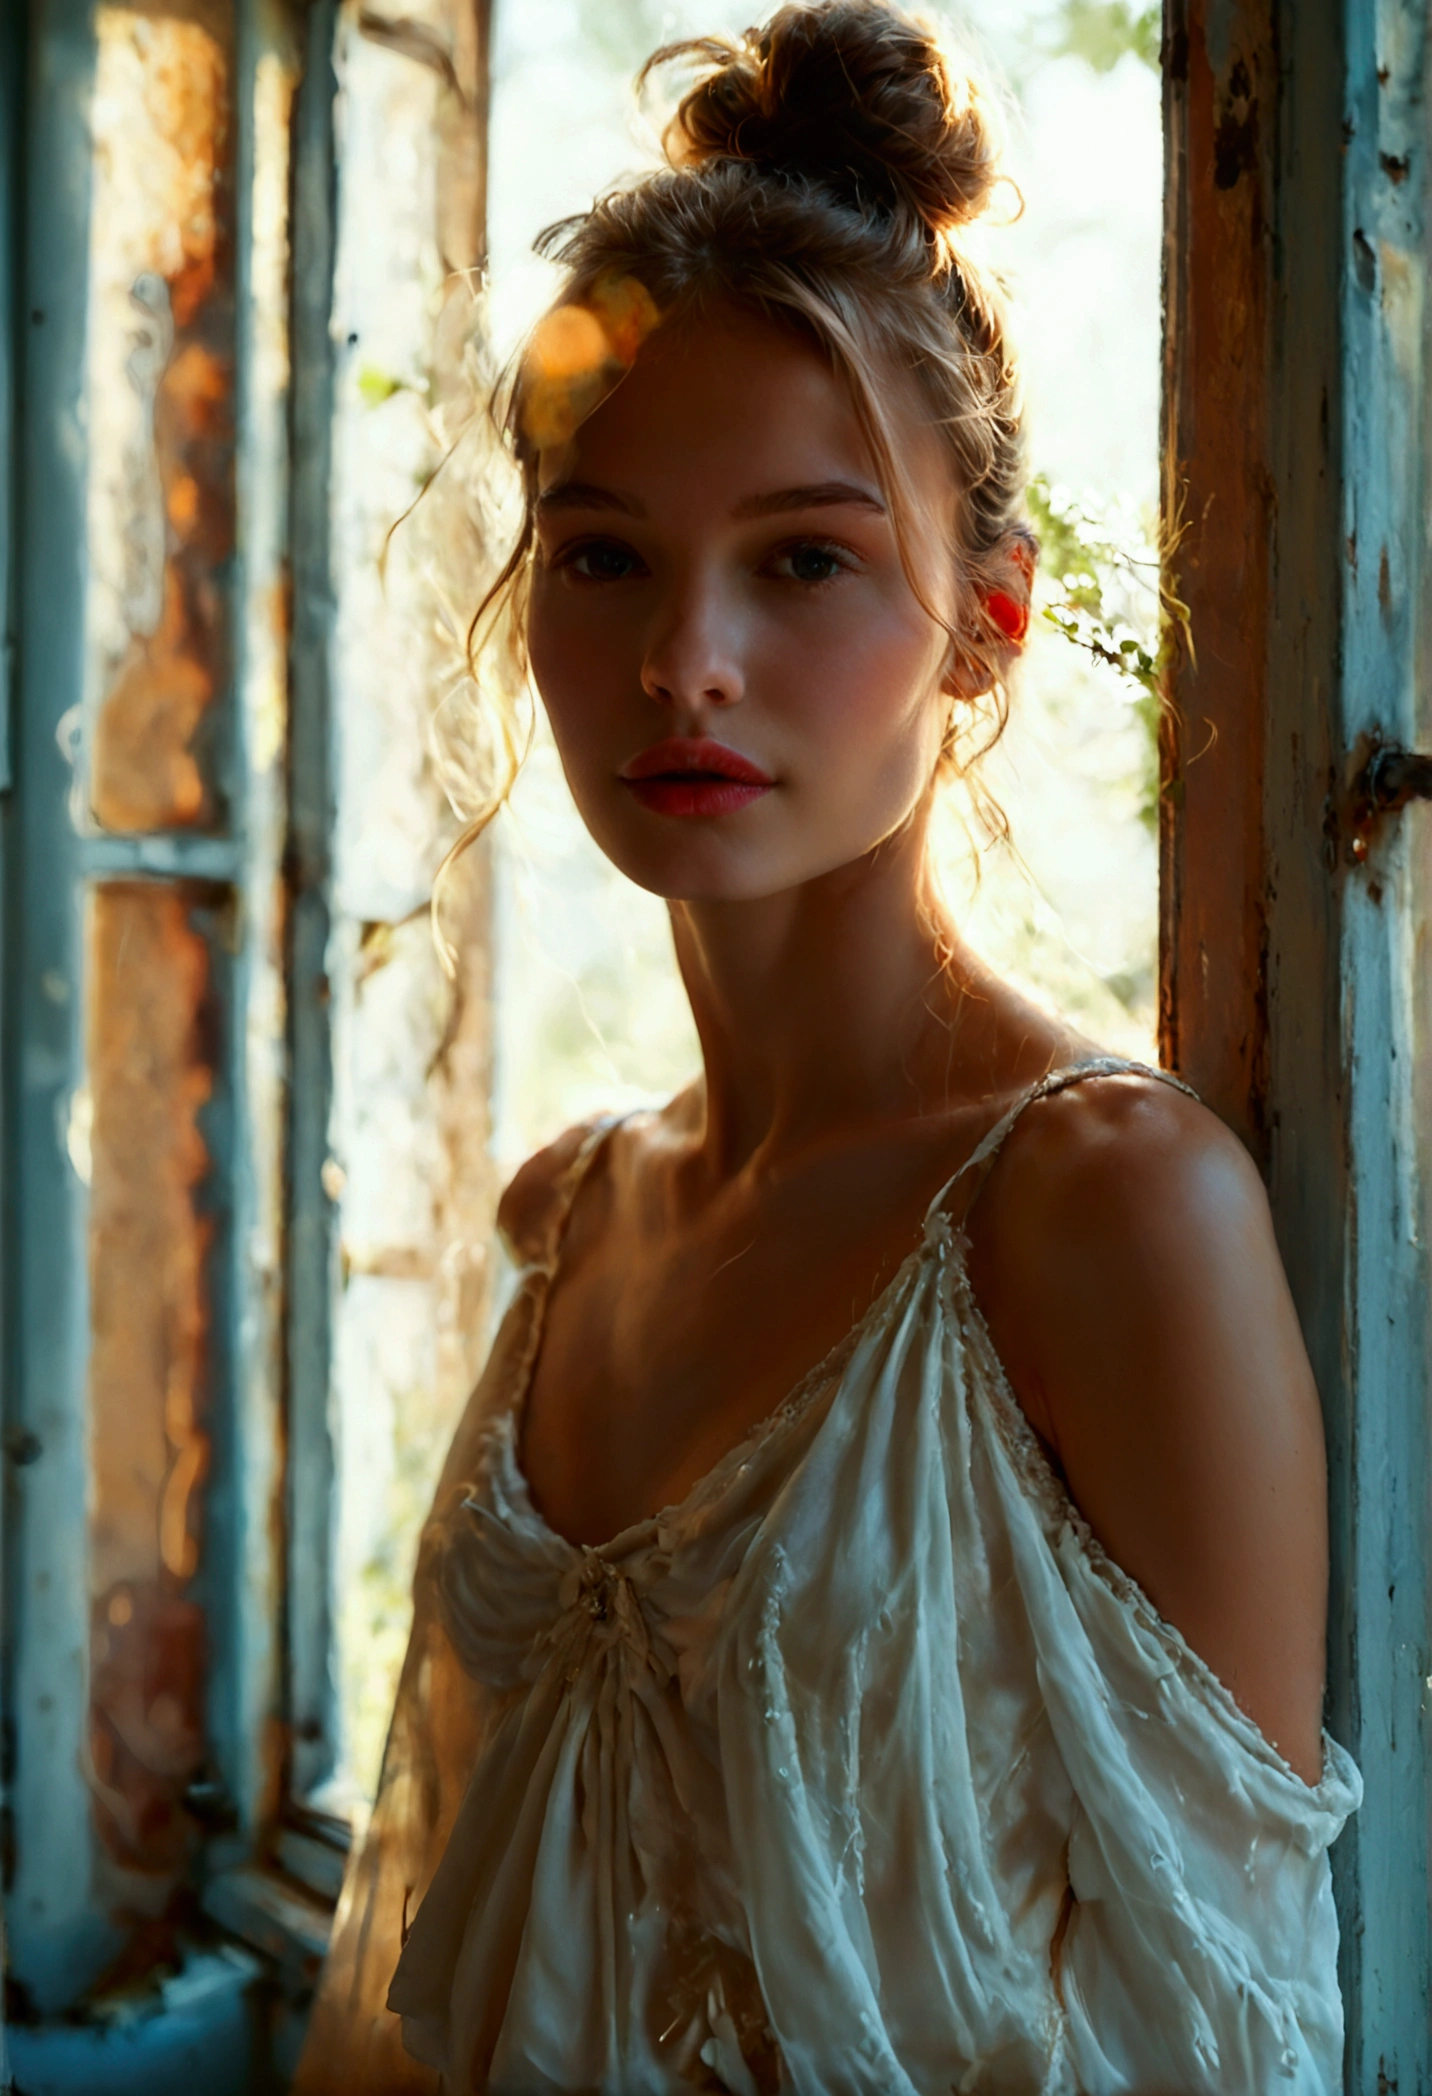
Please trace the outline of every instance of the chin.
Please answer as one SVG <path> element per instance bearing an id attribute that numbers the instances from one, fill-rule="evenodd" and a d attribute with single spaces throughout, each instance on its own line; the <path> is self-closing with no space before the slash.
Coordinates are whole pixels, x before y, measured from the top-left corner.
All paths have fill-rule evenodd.
<path id="1" fill-rule="evenodd" d="M 906 825 L 920 797 L 903 778 L 889 794 L 848 797 L 846 806 L 796 811 L 771 799 L 733 814 L 705 817 L 665 817 L 639 809 L 623 794 L 619 801 L 574 794 L 581 819 L 603 854 L 633 884 L 671 903 L 740 903 L 760 901 L 857 866 Z"/>
<path id="2" fill-rule="evenodd" d="M 882 839 L 880 833 L 855 840 L 846 849 L 823 840 L 776 840 L 737 834 L 734 825 L 693 823 L 672 824 L 665 835 L 635 834 L 627 823 L 589 827 L 596 842 L 617 870 L 639 887 L 671 903 L 753 904 L 800 888 L 865 860 Z"/>
<path id="3" fill-rule="evenodd" d="M 669 902 L 735 903 L 759 900 L 794 887 L 813 875 L 771 862 L 771 855 L 755 850 L 732 849 L 728 844 L 713 851 L 704 839 L 692 847 L 615 851 L 603 845 L 606 855 L 623 875 L 639 887 Z"/>

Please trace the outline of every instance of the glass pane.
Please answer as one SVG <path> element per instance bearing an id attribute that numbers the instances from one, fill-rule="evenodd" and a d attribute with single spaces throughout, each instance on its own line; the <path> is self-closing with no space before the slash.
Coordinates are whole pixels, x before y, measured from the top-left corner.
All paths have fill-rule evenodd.
<path id="1" fill-rule="evenodd" d="M 181 1797 L 205 1758 L 205 1621 L 194 1587 L 202 1550 L 201 1491 L 209 1463 L 209 1412 L 215 1348 L 208 1269 L 216 1229 L 205 1194 L 213 1164 L 208 1124 L 221 1082 L 216 1020 L 213 897 L 198 887 L 116 880 L 96 887 L 89 899 L 86 930 L 88 1090 L 71 1116 L 71 1159 L 90 1188 L 90 1553 L 93 1623 L 89 1750 L 97 1827 L 109 1862 L 125 1874 L 124 1903 L 152 1913 L 184 1868 L 192 1831 Z"/>
<path id="2" fill-rule="evenodd" d="M 234 536 L 231 7 L 209 0 L 176 19 L 109 6 L 98 9 L 86 395 L 89 460 L 86 705 L 87 810 L 105 830 L 132 831 L 218 827 L 224 799 L 219 723 L 230 670 L 224 575 Z"/>
<path id="3" fill-rule="evenodd" d="M 448 50 L 460 80 L 475 81 L 474 11 L 461 0 L 440 0 L 398 40 L 355 6 L 344 7 L 338 38 L 340 176 L 333 329 L 337 352 L 332 447 L 334 823 L 330 945 L 333 1104 L 323 1187 L 337 1207 L 341 1279 L 333 1316 L 330 1418 L 334 1443 L 334 1625 L 340 1732 L 330 1806 L 372 1796 L 409 1627 L 415 1539 L 482 1345 L 494 1187 L 488 1147 L 487 859 L 480 851 L 463 862 L 446 896 L 445 925 L 459 952 L 457 981 L 447 981 L 436 952 L 427 908 L 435 871 L 456 827 L 428 753 L 432 710 L 462 664 L 461 630 L 440 586 L 456 547 L 477 573 L 481 554 L 459 477 L 434 473 L 471 402 L 460 376 L 474 305 L 459 266 L 474 259 L 480 195 L 469 130 L 456 122 L 441 70 L 413 58 L 418 47 Z"/>

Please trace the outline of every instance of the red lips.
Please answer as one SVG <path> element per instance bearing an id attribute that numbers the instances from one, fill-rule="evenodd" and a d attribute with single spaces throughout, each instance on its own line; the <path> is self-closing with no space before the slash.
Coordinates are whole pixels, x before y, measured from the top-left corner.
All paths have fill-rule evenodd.
<path id="1" fill-rule="evenodd" d="M 710 738 L 668 738 L 642 751 L 622 769 L 621 781 L 640 803 L 653 812 L 680 817 L 720 815 L 744 807 L 771 790 L 775 782 L 754 761 Z"/>

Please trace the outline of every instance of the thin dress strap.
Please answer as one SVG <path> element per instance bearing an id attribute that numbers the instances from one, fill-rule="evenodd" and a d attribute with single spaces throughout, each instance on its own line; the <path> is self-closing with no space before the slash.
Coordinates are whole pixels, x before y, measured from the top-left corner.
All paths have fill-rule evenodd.
<path id="1" fill-rule="evenodd" d="M 1128 1058 L 1100 1057 L 1051 1072 L 1025 1090 L 933 1197 L 927 1212 L 927 1221 L 943 1210 L 950 1195 L 967 1174 L 974 1174 L 974 1184 L 965 1213 L 972 1207 L 1008 1135 L 1022 1115 L 1033 1104 L 1091 1078 L 1116 1075 L 1137 1075 L 1153 1078 L 1197 1100 L 1198 1094 L 1175 1074 Z"/>
<path id="2" fill-rule="evenodd" d="M 541 1255 L 530 1263 L 554 1274 L 576 1199 L 581 1187 L 614 1129 L 630 1116 L 625 1113 L 607 1113 L 598 1117 L 588 1126 L 578 1147 L 557 1184 L 553 1203 L 545 1222 Z"/>

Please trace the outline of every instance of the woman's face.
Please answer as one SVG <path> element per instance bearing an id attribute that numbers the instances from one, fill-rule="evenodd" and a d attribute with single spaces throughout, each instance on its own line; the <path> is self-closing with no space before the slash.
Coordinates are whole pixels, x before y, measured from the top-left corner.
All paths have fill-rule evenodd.
<path id="1" fill-rule="evenodd" d="M 600 848 L 635 883 L 671 899 L 748 900 L 790 889 L 867 855 L 921 804 L 932 778 L 952 702 L 942 677 L 949 641 L 907 580 L 871 458 L 847 392 L 815 348 L 796 335 L 733 310 L 661 326 L 645 344 L 633 369 L 562 451 L 542 454 L 529 640 L 532 665 L 575 802 Z M 906 461 L 923 520 L 917 552 L 924 595 L 947 618 L 955 610 L 947 557 L 955 494 L 938 434 L 920 427 L 911 400 Z"/>

